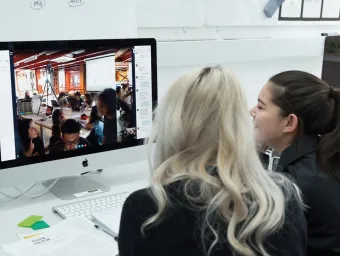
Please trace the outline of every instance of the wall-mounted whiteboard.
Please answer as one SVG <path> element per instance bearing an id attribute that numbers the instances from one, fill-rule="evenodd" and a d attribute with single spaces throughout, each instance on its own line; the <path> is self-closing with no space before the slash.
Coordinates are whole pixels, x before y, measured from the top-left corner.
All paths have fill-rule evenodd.
<path id="1" fill-rule="evenodd" d="M 138 0 L 137 3 L 138 27 L 197 27 L 204 26 L 205 22 L 206 8 L 206 0 Z"/>
<path id="2" fill-rule="evenodd" d="M 135 0 L 32 0 L 10 0 L 8 1 L 1 1 L 0 14 L 0 22 L 1 26 L 0 41 L 50 40 L 100 38 L 129 38 L 137 36 L 137 30 Z M 79 7 L 76 3 L 80 3 Z"/>
<path id="3" fill-rule="evenodd" d="M 99 58 L 88 60 L 86 60 L 86 87 L 87 91 L 102 91 L 108 88 L 115 88 L 115 55 Z"/>

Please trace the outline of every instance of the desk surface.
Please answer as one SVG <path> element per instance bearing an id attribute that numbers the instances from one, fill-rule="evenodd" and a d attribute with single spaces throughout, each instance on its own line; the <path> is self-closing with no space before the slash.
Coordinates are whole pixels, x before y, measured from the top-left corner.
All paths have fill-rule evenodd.
<path id="1" fill-rule="evenodd" d="M 38 116 L 35 114 L 31 114 L 29 115 L 21 115 L 22 118 L 27 119 L 32 119 L 36 124 L 41 126 L 50 130 L 52 130 L 53 123 L 52 120 L 52 116 L 46 118 L 46 120 L 44 121 L 40 120 L 44 117 Z M 89 121 L 82 120 L 80 119 L 81 113 L 78 111 L 72 111 L 72 115 L 66 118 L 71 118 L 84 123 L 86 123 Z M 84 128 L 82 128 L 81 131 L 81 135 L 82 137 L 86 137 L 89 133 L 90 131 Z M 83 113 L 89 116 L 91 111 L 86 111 Z"/>
<path id="2" fill-rule="evenodd" d="M 62 221 L 62 218 L 58 215 L 52 212 L 52 207 L 57 205 L 76 202 L 79 201 L 102 196 L 109 194 L 114 194 L 122 192 L 132 192 L 139 189 L 147 187 L 149 183 L 149 175 L 148 164 L 144 162 L 136 164 L 132 164 L 124 166 L 106 169 L 101 174 L 96 172 L 88 176 L 102 183 L 111 187 L 111 191 L 109 192 L 81 198 L 79 200 L 63 201 L 58 198 L 51 193 L 48 193 L 41 197 L 37 198 L 31 198 L 24 196 L 12 201 L 8 201 L 8 199 L 0 196 L 0 244 L 9 244 L 19 240 L 19 234 L 29 234 L 35 232 L 30 229 L 20 228 L 16 225 L 22 220 L 31 215 L 39 215 L 43 216 L 45 221 L 52 226 Z M 109 235 L 99 230 L 97 232 L 106 239 L 111 242 L 115 242 Z M 31 194 L 36 194 L 42 191 L 42 186 L 38 184 L 36 189 L 29 192 Z M 16 194 L 14 189 L 5 191 L 8 193 L 14 195 Z M 5 256 L 6 254 L 0 247 L 0 256 Z"/>

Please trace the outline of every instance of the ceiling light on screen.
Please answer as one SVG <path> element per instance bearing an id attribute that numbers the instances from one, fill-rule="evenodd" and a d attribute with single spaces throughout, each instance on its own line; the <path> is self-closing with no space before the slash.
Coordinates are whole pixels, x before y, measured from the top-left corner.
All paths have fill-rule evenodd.
<path id="1" fill-rule="evenodd" d="M 76 58 L 71 57 L 67 56 L 62 56 L 51 60 L 52 62 L 63 63 L 75 60 Z"/>
<path id="2" fill-rule="evenodd" d="M 83 49 L 81 50 L 80 50 L 72 52 L 72 53 L 76 55 L 79 54 L 83 53 L 86 51 Z"/>

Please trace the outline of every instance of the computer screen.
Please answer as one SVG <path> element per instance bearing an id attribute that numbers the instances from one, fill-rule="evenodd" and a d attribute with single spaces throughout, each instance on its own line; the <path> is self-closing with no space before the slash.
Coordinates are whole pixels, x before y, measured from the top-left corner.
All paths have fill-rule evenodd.
<path id="1" fill-rule="evenodd" d="M 0 136 L 1 162 L 2 169 L 78 156 L 141 145 L 151 132 L 152 124 L 153 103 L 157 102 L 156 44 L 154 39 L 130 39 L 120 40 L 95 40 L 28 42 L 6 42 L 0 43 L 0 87 L 2 120 Z"/>
<path id="2" fill-rule="evenodd" d="M 340 86 L 340 71 L 339 73 L 340 67 L 340 36 L 328 36 L 330 37 L 326 37 L 324 51 L 323 65 L 322 72 L 322 79 L 326 81 L 331 86 L 339 88 Z"/>

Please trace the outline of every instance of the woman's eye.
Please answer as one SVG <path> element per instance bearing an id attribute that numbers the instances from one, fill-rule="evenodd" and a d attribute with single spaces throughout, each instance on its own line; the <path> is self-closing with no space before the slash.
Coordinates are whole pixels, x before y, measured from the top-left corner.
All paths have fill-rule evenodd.
<path id="1" fill-rule="evenodd" d="M 257 108 L 261 110 L 262 109 L 264 109 L 262 107 L 258 105 Z"/>

